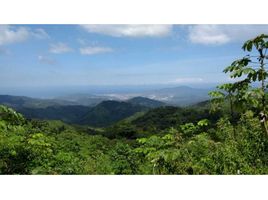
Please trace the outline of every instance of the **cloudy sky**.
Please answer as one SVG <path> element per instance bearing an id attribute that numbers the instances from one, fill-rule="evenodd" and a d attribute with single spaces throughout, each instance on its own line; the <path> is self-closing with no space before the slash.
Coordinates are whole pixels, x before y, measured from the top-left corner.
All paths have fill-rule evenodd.
<path id="1" fill-rule="evenodd" d="M 8 87 L 27 86 L 103 85 L 130 85 L 171 84 L 212 83 L 223 82 L 227 80 L 227 76 L 222 73 L 223 68 L 236 59 L 244 55 L 241 48 L 244 41 L 261 33 L 268 33 L 268 25 L 0 25 L 0 85 Z"/>

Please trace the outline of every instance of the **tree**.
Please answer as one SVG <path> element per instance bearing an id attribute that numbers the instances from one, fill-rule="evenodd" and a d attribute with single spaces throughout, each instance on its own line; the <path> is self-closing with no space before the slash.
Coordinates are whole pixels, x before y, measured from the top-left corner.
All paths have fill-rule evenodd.
<path id="1" fill-rule="evenodd" d="M 234 104 L 239 107 L 253 108 L 257 110 L 261 118 L 260 122 L 262 123 L 263 128 L 268 136 L 267 124 L 266 126 L 267 116 L 267 107 L 266 103 L 267 99 L 267 95 L 266 90 L 268 87 L 267 83 L 268 73 L 265 61 L 268 59 L 267 53 L 268 45 L 268 35 L 263 34 L 245 42 L 242 48 L 244 51 L 252 53 L 247 55 L 241 59 L 236 60 L 229 66 L 225 68 L 223 72 L 230 73 L 230 78 L 234 80 L 234 83 L 225 84 L 217 87 L 224 90 L 228 93 L 227 94 L 217 91 L 210 93 L 216 100 L 223 98 L 227 96 L 230 100 L 230 105 L 232 116 L 233 114 Z M 261 85 L 256 88 L 254 84 Z M 234 94 L 235 98 L 233 99 Z"/>

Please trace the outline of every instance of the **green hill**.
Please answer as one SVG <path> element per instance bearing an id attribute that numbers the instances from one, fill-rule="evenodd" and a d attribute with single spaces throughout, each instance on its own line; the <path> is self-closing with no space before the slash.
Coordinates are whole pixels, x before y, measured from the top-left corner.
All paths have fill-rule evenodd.
<path id="1" fill-rule="evenodd" d="M 135 97 L 130 99 L 126 102 L 136 105 L 145 106 L 145 107 L 154 108 L 160 107 L 165 105 L 166 104 L 160 101 L 155 100 L 144 97 Z"/>
<path id="2" fill-rule="evenodd" d="M 58 100 L 38 99 L 25 97 L 4 95 L 0 95 L 0 104 L 12 107 L 12 108 L 21 113 L 26 117 L 30 119 L 55 120 L 60 120 L 67 123 L 84 125 L 88 125 L 98 127 L 106 126 L 110 125 L 115 122 L 119 121 L 136 113 L 141 111 L 148 110 L 148 107 L 138 104 L 143 104 L 152 105 L 153 102 L 155 106 L 158 101 L 151 101 L 145 98 L 141 100 L 139 97 L 139 102 L 134 103 L 128 102 L 110 101 L 104 101 L 100 103 L 93 107 L 86 106 L 80 105 L 71 105 L 72 103 L 62 100 Z"/>
<path id="3" fill-rule="evenodd" d="M 76 123 L 88 113 L 90 109 L 90 107 L 74 105 L 70 105 L 68 106 L 51 106 L 44 108 L 32 108 L 24 107 L 16 109 L 18 111 L 24 114 L 26 118 L 35 119 L 54 120 L 62 120 L 63 122 L 70 123 Z"/>
<path id="4" fill-rule="evenodd" d="M 169 106 L 157 108 L 150 110 L 143 115 L 133 120 L 131 123 L 140 129 L 154 131 L 163 130 L 170 127 L 175 127 L 182 124 L 191 122 L 195 123 L 202 119 L 208 119 L 212 121 L 216 121 L 222 114 L 220 112 L 216 112 L 212 114 L 210 114 L 209 109 L 206 105 L 194 105 L 196 106 L 183 108 L 177 107 Z"/>
<path id="5" fill-rule="evenodd" d="M 31 108 L 45 108 L 50 106 L 71 105 L 78 105 L 75 103 L 70 101 L 55 99 L 43 99 L 33 98 L 22 96 L 1 95 L 0 95 L 0 104 L 8 106 L 14 108 L 26 108 L 24 107 Z"/>
<path id="6" fill-rule="evenodd" d="M 103 102 L 92 108 L 89 111 L 78 123 L 80 124 L 96 126 L 99 127 L 111 125 L 113 123 L 128 117 L 138 112 L 145 110 L 149 109 L 148 108 L 138 105 L 134 105 L 130 103 L 126 102 L 110 101 L 103 101 Z"/>

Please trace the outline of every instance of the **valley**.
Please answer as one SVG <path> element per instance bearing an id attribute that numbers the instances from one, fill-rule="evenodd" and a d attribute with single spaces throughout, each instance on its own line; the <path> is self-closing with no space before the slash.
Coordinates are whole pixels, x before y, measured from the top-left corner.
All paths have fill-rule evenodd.
<path id="1" fill-rule="evenodd" d="M 152 91 L 148 91 L 145 93 L 141 93 L 142 96 L 130 97 L 135 94 L 112 94 L 100 95 L 76 94 L 48 99 L 40 99 L 21 96 L 0 95 L 0 104 L 2 104 L 13 108 L 17 111 L 21 113 L 26 117 L 30 119 L 55 120 L 60 120 L 64 122 L 72 124 L 87 125 L 97 127 L 102 127 L 110 125 L 123 119 L 131 116 L 138 112 L 142 112 L 150 110 L 150 109 L 165 106 L 176 106 L 180 105 L 187 106 L 198 102 L 207 100 L 208 97 L 206 89 L 196 89 L 184 86 L 182 87 L 168 88 Z M 157 100 L 159 99 L 164 101 Z"/>

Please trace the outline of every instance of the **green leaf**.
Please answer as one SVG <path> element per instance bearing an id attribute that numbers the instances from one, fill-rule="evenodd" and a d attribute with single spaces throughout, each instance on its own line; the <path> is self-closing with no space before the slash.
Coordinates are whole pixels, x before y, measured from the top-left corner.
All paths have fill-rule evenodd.
<path id="1" fill-rule="evenodd" d="M 208 119 L 205 119 L 201 120 L 196 124 L 201 127 L 208 126 L 209 122 L 209 120 Z"/>

